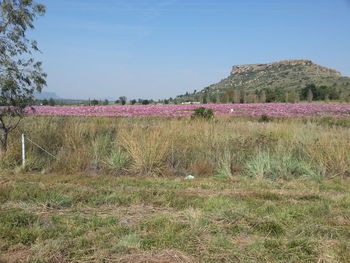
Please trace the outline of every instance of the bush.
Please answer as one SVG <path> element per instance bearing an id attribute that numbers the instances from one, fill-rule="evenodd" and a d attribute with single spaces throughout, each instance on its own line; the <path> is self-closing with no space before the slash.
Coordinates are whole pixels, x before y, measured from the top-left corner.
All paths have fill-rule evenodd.
<path id="1" fill-rule="evenodd" d="M 191 117 L 193 118 L 191 119 L 200 118 L 208 120 L 213 118 L 214 117 L 214 113 L 212 109 L 211 108 L 199 107 L 194 110 L 194 112 Z"/>
<path id="2" fill-rule="evenodd" d="M 265 114 L 261 115 L 261 116 L 259 120 L 259 122 L 266 122 L 264 123 L 272 121 L 272 118 Z"/>

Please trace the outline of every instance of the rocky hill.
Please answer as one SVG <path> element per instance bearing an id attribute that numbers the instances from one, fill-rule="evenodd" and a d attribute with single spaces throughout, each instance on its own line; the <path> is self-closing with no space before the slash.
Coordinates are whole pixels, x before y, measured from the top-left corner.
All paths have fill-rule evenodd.
<path id="1" fill-rule="evenodd" d="M 333 74 L 339 77 L 341 76 L 340 72 L 337 71 L 329 68 L 323 67 L 313 63 L 311 60 L 307 60 L 303 59 L 304 60 L 286 60 L 278 62 L 271 63 L 265 64 L 255 64 L 241 65 L 233 66 L 231 73 L 232 75 L 242 73 L 246 73 L 265 70 L 272 69 L 284 68 L 290 66 L 307 66 L 311 69 L 318 72 Z"/>
<path id="2" fill-rule="evenodd" d="M 258 94 L 264 91 L 273 91 L 279 93 L 279 101 L 287 94 L 292 92 L 299 94 L 305 86 L 312 84 L 319 86 L 326 87 L 339 94 L 350 91 L 350 78 L 341 76 L 340 72 L 333 69 L 328 68 L 315 64 L 310 60 L 302 59 L 300 60 L 288 60 L 265 64 L 257 64 L 239 65 L 233 66 L 230 76 L 202 90 L 202 91 L 179 96 L 177 99 L 181 101 L 194 101 L 210 99 L 211 100 L 217 100 L 230 90 L 234 90 L 248 94 Z"/>

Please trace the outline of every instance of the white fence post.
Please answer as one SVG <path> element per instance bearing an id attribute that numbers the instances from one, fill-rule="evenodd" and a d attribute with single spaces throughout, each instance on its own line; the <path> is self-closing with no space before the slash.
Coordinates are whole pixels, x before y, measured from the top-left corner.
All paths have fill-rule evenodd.
<path id="1" fill-rule="evenodd" d="M 26 135 L 22 134 L 22 166 L 25 167 L 25 162 L 26 160 L 25 161 L 26 156 L 25 149 L 25 136 Z"/>

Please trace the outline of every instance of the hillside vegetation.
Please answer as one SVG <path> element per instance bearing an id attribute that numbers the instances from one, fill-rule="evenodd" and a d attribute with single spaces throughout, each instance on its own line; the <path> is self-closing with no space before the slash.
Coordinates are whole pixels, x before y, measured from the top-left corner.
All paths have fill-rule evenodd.
<path id="1" fill-rule="evenodd" d="M 180 102 L 188 101 L 213 102 L 220 102 L 225 103 L 230 102 L 235 103 L 244 102 L 248 103 L 259 102 L 296 102 L 300 100 L 307 100 L 307 93 L 310 88 L 313 93 L 317 93 L 316 89 L 318 88 L 322 94 L 313 94 L 313 100 L 337 100 L 350 101 L 350 78 L 341 76 L 339 72 L 318 65 L 309 60 L 290 60 L 266 64 L 258 64 L 234 66 L 230 76 L 222 80 L 218 83 L 210 86 L 201 91 L 189 94 L 178 96 L 177 99 Z"/>

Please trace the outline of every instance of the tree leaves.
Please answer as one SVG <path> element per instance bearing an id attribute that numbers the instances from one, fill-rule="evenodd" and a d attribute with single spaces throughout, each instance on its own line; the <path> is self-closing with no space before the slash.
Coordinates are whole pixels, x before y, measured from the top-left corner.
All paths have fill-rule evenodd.
<path id="1" fill-rule="evenodd" d="M 31 0 L 1 0 L 0 5 L 0 93 L 0 124 L 0 132 L 7 133 L 18 125 L 18 121 L 14 126 L 11 119 L 16 117 L 20 119 L 23 115 L 26 107 L 33 105 L 34 101 L 33 95 L 35 91 L 41 92 L 42 88 L 46 85 L 46 75 L 42 70 L 42 63 L 35 61 L 31 53 L 39 51 L 38 45 L 36 41 L 27 38 L 26 33 L 29 29 L 34 29 L 33 23 L 38 16 L 44 15 L 45 11 L 45 6 L 36 3 Z M 5 143 L 2 142 L 4 148 Z"/>

